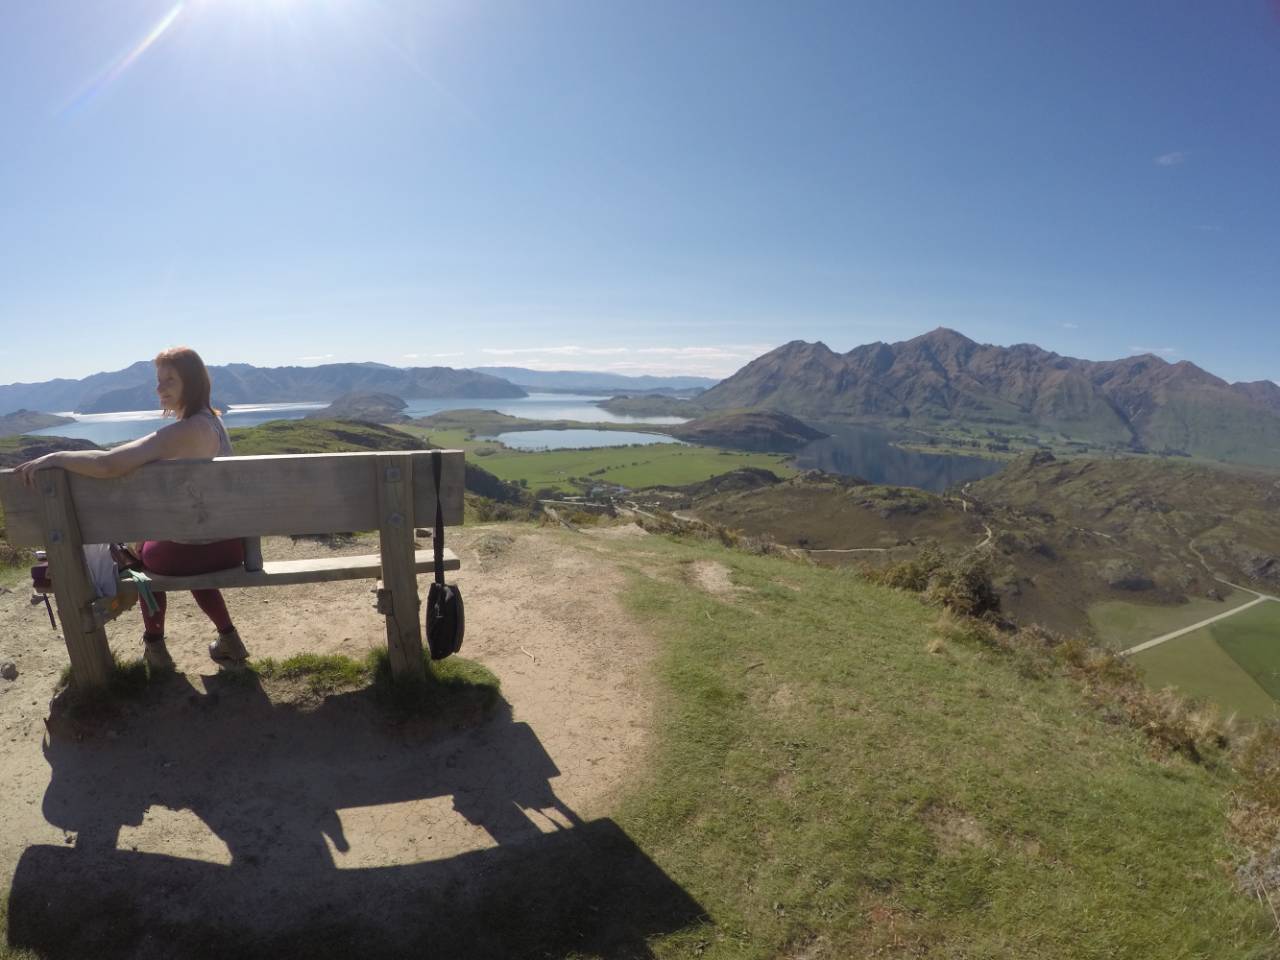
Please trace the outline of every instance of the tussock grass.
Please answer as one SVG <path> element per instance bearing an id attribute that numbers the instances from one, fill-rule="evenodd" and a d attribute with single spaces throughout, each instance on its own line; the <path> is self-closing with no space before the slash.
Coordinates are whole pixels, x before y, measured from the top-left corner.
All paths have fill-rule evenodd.
<path id="1" fill-rule="evenodd" d="M 370 667 L 347 656 L 338 655 L 299 654 L 280 662 L 270 657 L 250 662 L 249 669 L 263 680 L 303 680 L 311 693 L 321 694 L 358 687 L 368 682 L 371 675 Z"/>
<path id="2" fill-rule="evenodd" d="M 441 661 L 433 661 L 425 652 L 426 680 L 421 682 L 392 679 L 389 654 L 384 648 L 378 648 L 371 652 L 368 662 L 373 678 L 375 696 L 396 711 L 433 717 L 489 714 L 500 702 L 500 681 L 489 669 L 478 663 L 454 656 Z"/>
<path id="3" fill-rule="evenodd" d="M 389 654 L 385 648 L 375 648 L 361 661 L 342 655 L 300 654 L 280 662 L 269 658 L 251 661 L 250 670 L 263 680 L 301 681 L 312 694 L 322 695 L 369 686 L 376 699 L 398 713 L 422 715 L 430 717 L 486 715 L 499 703 L 501 683 L 492 672 L 480 664 L 457 657 L 434 662 L 424 653 L 426 679 L 419 682 L 393 679 Z"/>
<path id="4" fill-rule="evenodd" d="M 659 957 L 889 956 L 1034 958 L 1151 957 L 1260 958 L 1274 954 L 1273 921 L 1265 906 L 1240 892 L 1226 864 L 1241 861 L 1244 849 L 1229 839 L 1226 811 L 1240 776 L 1221 759 L 1216 723 L 1167 701 L 1123 701 L 1114 716 L 1101 706 L 1119 690 L 1141 690 L 1124 663 L 1040 631 L 1012 632 L 932 609 L 910 594 L 867 583 L 851 572 L 788 564 L 703 542 L 648 541 L 645 547 L 672 566 L 709 556 L 731 568 L 733 580 L 751 591 L 728 601 L 651 576 L 655 561 L 636 569 L 627 602 L 665 641 L 659 670 L 666 692 L 659 706 L 654 768 L 625 803 L 621 823 L 708 911 L 711 920 L 654 945 Z"/>

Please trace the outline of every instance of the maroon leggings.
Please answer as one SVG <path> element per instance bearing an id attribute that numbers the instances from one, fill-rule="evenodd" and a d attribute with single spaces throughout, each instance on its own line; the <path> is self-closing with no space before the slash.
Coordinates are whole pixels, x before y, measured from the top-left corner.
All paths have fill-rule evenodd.
<path id="1" fill-rule="evenodd" d="M 206 544 L 191 544 L 167 541 L 145 541 L 141 546 L 140 557 L 147 571 L 169 576 L 188 576 L 236 567 L 243 563 L 243 540 L 235 539 Z M 216 588 L 190 591 L 198 604 L 220 632 L 232 630 L 232 622 L 221 594 Z M 166 593 L 157 590 L 154 594 L 159 609 L 154 615 L 147 612 L 145 604 L 140 604 L 146 632 L 150 636 L 163 636 L 166 606 Z"/>

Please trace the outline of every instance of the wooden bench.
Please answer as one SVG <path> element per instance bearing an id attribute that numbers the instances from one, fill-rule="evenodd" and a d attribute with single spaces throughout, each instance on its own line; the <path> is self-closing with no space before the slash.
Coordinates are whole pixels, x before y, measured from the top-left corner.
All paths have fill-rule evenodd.
<path id="1" fill-rule="evenodd" d="M 98 686 L 108 681 L 113 662 L 81 548 L 86 543 L 129 542 L 144 540 L 205 541 L 246 538 L 245 566 L 192 577 L 149 575 L 155 590 L 270 586 L 357 579 L 381 579 L 378 608 L 385 616 L 391 667 L 396 678 L 423 678 L 424 666 L 417 574 L 434 569 L 431 550 L 415 551 L 414 527 L 434 525 L 436 496 L 430 451 L 401 453 L 344 453 L 219 458 L 199 461 L 157 461 L 119 479 L 94 479 L 55 468 L 37 471 L 35 489 L 26 488 L 12 470 L 0 471 L 0 496 L 5 512 L 6 539 L 14 546 L 45 548 L 62 628 L 77 686 Z M 261 536 L 327 534 L 378 529 L 380 553 L 363 556 L 263 562 L 257 543 Z M 464 454 L 443 450 L 440 496 L 446 526 L 460 524 L 463 518 Z M 457 570 L 458 558 L 446 550 L 445 569 Z"/>

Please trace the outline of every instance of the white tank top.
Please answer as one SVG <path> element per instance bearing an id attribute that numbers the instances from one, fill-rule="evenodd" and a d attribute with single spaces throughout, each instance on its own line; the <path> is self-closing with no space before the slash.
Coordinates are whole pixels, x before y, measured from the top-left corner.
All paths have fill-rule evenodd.
<path id="1" fill-rule="evenodd" d="M 193 415 L 192 419 L 199 417 L 209 419 L 215 428 L 219 439 L 219 448 L 215 456 L 221 457 L 233 455 L 231 442 L 225 427 L 220 418 L 208 410 Z M 220 541 L 213 540 L 197 540 L 195 541 L 179 541 L 194 545 L 203 545 Z"/>
<path id="2" fill-rule="evenodd" d="M 232 456 L 233 454 L 231 442 L 226 429 L 220 417 L 207 410 L 205 410 L 193 415 L 192 419 L 197 417 L 206 418 L 211 421 L 217 433 L 219 440 L 219 448 L 215 456 L 219 457 Z"/>

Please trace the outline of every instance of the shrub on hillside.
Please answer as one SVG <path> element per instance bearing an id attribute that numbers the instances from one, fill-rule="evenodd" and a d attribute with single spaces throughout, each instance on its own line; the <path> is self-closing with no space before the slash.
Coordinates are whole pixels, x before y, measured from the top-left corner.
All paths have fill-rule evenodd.
<path id="1" fill-rule="evenodd" d="M 980 617 L 998 612 L 1000 602 L 992 581 L 990 569 L 985 557 L 972 551 L 935 568 L 929 580 L 925 596 L 929 601 L 963 616 Z"/>
<path id="2" fill-rule="evenodd" d="M 924 594 L 928 601 L 962 616 L 981 617 L 997 612 L 1000 604 L 988 563 L 984 555 L 974 551 L 950 559 L 934 547 L 927 547 L 913 558 L 879 569 L 864 568 L 864 577 L 882 585 Z"/>
<path id="3" fill-rule="evenodd" d="M 468 522 L 489 522 L 527 520 L 532 518 L 533 512 L 530 506 L 500 502 L 481 496 L 468 493 L 466 497 L 467 518 Z"/>
<path id="4" fill-rule="evenodd" d="M 34 562 L 34 554 L 29 550 L 12 546 L 6 541 L 0 540 L 0 567 L 25 566 Z"/>
<path id="5" fill-rule="evenodd" d="M 932 576 L 944 563 L 943 555 L 935 548 L 930 547 L 923 550 L 913 558 L 879 569 L 864 568 L 864 575 L 871 581 L 885 586 L 917 592 L 924 592 L 928 587 Z"/>

